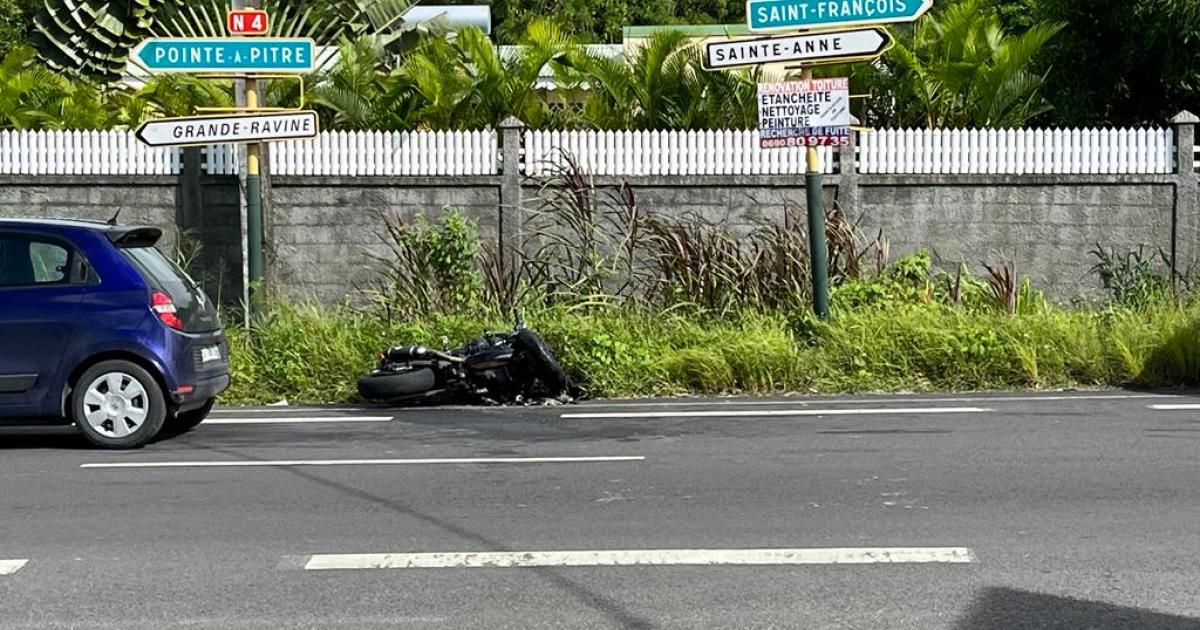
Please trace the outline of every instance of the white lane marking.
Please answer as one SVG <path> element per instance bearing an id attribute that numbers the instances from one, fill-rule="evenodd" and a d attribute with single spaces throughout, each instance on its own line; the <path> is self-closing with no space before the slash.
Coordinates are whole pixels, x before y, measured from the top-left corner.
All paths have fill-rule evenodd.
<path id="1" fill-rule="evenodd" d="M 173 461 L 139 462 L 89 463 L 82 464 L 80 468 L 96 469 L 101 468 L 167 468 L 190 467 L 282 467 L 305 466 L 372 465 L 442 465 L 465 464 L 538 464 L 626 462 L 645 461 L 645 456 L 585 456 L 583 457 L 506 457 L 484 458 L 436 458 L 414 459 L 351 459 L 329 460 L 279 460 L 257 461 Z"/>
<path id="2" fill-rule="evenodd" d="M 730 417 L 849 415 L 884 415 L 907 414 L 911 415 L 991 412 L 993 409 L 977 407 L 932 407 L 928 408 L 879 408 L 857 409 L 812 409 L 699 411 L 625 412 L 574 413 L 561 414 L 559 418 L 568 419 L 632 419 L 665 418 Z"/>
<path id="3" fill-rule="evenodd" d="M 13 560 L 0 560 L 0 576 L 11 575 L 15 573 L 25 566 L 29 561 L 26 559 L 17 559 Z"/>
<path id="4" fill-rule="evenodd" d="M 826 565 L 851 564 L 962 563 L 974 562 L 974 554 L 969 548 L 957 547 L 912 548 L 827 548 L 773 549 L 673 549 L 435 553 L 330 554 L 313 556 L 305 566 L 305 570 L 448 568 L 568 567 L 620 566 L 739 565 Z"/>
<path id="5" fill-rule="evenodd" d="M 1154 404 L 1147 407 L 1153 410 L 1163 410 L 1167 411 L 1176 410 L 1200 410 L 1200 404 Z"/>
<path id="6" fill-rule="evenodd" d="M 317 417 L 214 417 L 206 419 L 203 425 L 258 424 L 299 424 L 377 422 L 387 422 L 392 420 L 393 416 L 337 416 Z"/>
<path id="7" fill-rule="evenodd" d="M 360 408 L 345 408 L 327 407 L 321 408 L 280 406 L 276 408 L 245 408 L 231 407 L 214 409 L 211 414 L 238 415 L 279 414 L 291 413 L 302 414 L 326 414 L 343 412 L 356 413 L 378 411 L 378 409 Z"/>
<path id="8" fill-rule="evenodd" d="M 1117 395 L 1098 394 L 1094 395 L 999 396 L 993 397 L 976 396 L 972 397 L 910 398 L 899 397 L 860 399 L 818 399 L 806 400 L 801 398 L 774 400 L 722 399 L 702 401 L 650 401 L 644 402 L 632 401 L 591 401 L 581 404 L 580 408 L 592 408 L 596 407 L 617 408 L 661 407 L 784 406 L 871 404 L 919 404 L 942 403 L 1005 402 L 1036 402 L 1045 401 L 1056 402 L 1082 400 L 1117 400 L 1163 398 L 1177 398 L 1177 396 L 1161 394 L 1123 394 Z"/>

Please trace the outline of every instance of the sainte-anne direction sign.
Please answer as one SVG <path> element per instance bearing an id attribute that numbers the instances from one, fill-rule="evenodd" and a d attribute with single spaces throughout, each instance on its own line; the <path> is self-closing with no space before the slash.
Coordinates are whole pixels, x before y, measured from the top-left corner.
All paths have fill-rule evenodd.
<path id="1" fill-rule="evenodd" d="M 146 40 L 133 49 L 131 56 L 152 72 L 229 73 L 279 72 L 292 73 L 309 73 L 315 68 L 316 45 L 311 38 L 270 38 L 250 37 L 246 38 L 154 38 Z"/>
<path id="2" fill-rule="evenodd" d="M 914 21 L 932 7 L 932 0 L 747 0 L 747 24 L 750 30 L 758 31 L 832 28 L 844 26 Z"/>
<path id="3" fill-rule="evenodd" d="M 318 133 L 318 115 L 312 111 L 288 111 L 281 112 L 234 115 L 203 116 L 152 120 L 143 123 L 136 133 L 136 137 L 147 145 L 156 147 L 258 142 L 272 140 L 302 139 L 315 137 Z"/>
<path id="4" fill-rule="evenodd" d="M 885 29 L 876 27 L 834 32 L 826 32 L 789 36 L 751 39 L 708 43 L 705 48 L 705 67 L 712 70 L 778 63 L 790 63 L 803 62 L 804 64 L 859 61 L 875 58 L 891 47 L 893 40 Z"/>

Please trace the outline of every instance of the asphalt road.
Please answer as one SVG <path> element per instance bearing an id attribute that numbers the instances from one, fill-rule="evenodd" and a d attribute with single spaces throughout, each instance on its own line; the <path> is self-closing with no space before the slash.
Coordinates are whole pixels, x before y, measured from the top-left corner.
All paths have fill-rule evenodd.
<path id="1" fill-rule="evenodd" d="M 191 434 L 130 452 L 92 451 L 68 429 L 0 429 L 0 628 L 224 629 L 337 628 L 889 628 L 983 630 L 1022 628 L 1200 630 L 1200 397 L 1109 392 L 1081 395 L 831 398 L 764 400 L 594 402 L 571 407 L 416 409 L 224 409 Z"/>

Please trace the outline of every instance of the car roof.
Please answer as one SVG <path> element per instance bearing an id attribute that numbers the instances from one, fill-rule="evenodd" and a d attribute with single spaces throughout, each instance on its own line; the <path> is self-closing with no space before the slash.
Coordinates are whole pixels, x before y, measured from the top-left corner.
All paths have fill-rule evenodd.
<path id="1" fill-rule="evenodd" d="M 85 229 L 97 231 L 106 231 L 113 226 L 103 221 L 97 220 L 53 218 L 24 218 L 9 217 L 0 219 L 0 227 L 6 226 L 27 226 L 50 227 Z"/>
<path id="2" fill-rule="evenodd" d="M 63 237 L 62 231 L 82 230 L 104 235 L 109 242 L 119 247 L 144 247 L 153 246 L 162 237 L 162 230 L 155 227 L 140 225 L 114 225 L 101 221 L 92 221 L 80 219 L 34 219 L 0 218 L 0 228 L 8 227 L 23 228 L 49 228 Z"/>

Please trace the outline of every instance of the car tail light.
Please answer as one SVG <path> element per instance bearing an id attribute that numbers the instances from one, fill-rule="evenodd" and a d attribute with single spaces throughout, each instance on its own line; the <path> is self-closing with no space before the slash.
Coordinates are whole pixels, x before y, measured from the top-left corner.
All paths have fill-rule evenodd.
<path id="1" fill-rule="evenodd" d="M 165 293 L 158 291 L 154 291 L 151 295 L 151 309 L 155 312 L 162 323 L 171 328 L 177 330 L 182 330 L 184 326 L 182 321 L 177 315 L 177 310 L 171 298 Z"/>

